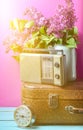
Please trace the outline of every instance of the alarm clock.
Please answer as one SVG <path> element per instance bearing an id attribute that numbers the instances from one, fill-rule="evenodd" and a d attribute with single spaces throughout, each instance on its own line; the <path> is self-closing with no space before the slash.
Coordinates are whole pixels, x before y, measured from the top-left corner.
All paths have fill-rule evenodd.
<path id="1" fill-rule="evenodd" d="M 14 112 L 14 119 L 18 126 L 21 127 L 25 127 L 30 126 L 33 122 L 32 113 L 29 107 L 25 106 L 26 105 L 22 105 L 18 107 L 17 107 Z M 35 120 L 34 119 L 34 121 L 35 121 Z"/>

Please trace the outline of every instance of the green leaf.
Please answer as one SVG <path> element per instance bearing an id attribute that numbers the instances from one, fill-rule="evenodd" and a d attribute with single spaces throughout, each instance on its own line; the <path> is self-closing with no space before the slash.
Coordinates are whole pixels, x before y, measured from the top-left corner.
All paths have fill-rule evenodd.
<path id="1" fill-rule="evenodd" d="M 25 28 L 30 28 L 34 25 L 34 21 L 29 21 L 25 24 Z"/>
<path id="2" fill-rule="evenodd" d="M 49 35 L 41 35 L 41 40 L 45 41 L 47 45 L 48 44 L 52 42 L 56 39 L 53 35 L 47 36 Z"/>
<path id="3" fill-rule="evenodd" d="M 76 42 L 74 38 L 69 38 L 71 39 L 67 40 L 67 46 L 71 48 L 74 47 L 72 48 L 76 48 Z"/>
<path id="4" fill-rule="evenodd" d="M 65 45 L 69 48 L 77 48 L 77 46 L 75 45 Z"/>
<path id="5" fill-rule="evenodd" d="M 58 44 L 62 44 L 62 38 L 59 38 L 57 41 Z"/>
<path id="6" fill-rule="evenodd" d="M 18 30 L 20 32 L 24 30 L 25 25 L 27 22 L 27 20 L 13 19 L 15 20 L 10 21 L 10 27 L 11 29 Z"/>
<path id="7" fill-rule="evenodd" d="M 75 35 L 78 34 L 78 28 L 76 26 L 73 28 L 73 32 Z"/>
<path id="8" fill-rule="evenodd" d="M 72 35 L 69 34 L 67 37 L 68 39 L 72 38 Z"/>
<path id="9" fill-rule="evenodd" d="M 39 34 L 39 31 L 35 32 L 32 33 L 32 37 L 36 37 L 39 36 L 40 32 Z"/>
<path id="10" fill-rule="evenodd" d="M 61 31 L 64 33 L 66 33 L 68 31 L 65 29 Z"/>
<path id="11" fill-rule="evenodd" d="M 19 31 L 22 32 L 24 30 L 25 26 L 25 24 L 29 21 L 25 20 L 19 20 Z"/>
<path id="12" fill-rule="evenodd" d="M 45 35 L 46 33 L 45 27 L 43 26 L 41 27 L 40 27 L 39 31 L 40 33 Z"/>
<path id="13" fill-rule="evenodd" d="M 18 55 L 16 56 L 12 56 L 15 60 L 19 62 L 20 60 L 20 56 Z"/>
<path id="14" fill-rule="evenodd" d="M 37 45 L 36 48 L 46 48 L 47 46 L 45 42 L 44 41 L 40 41 Z"/>
<path id="15" fill-rule="evenodd" d="M 15 25 L 14 27 L 13 21 L 10 21 L 10 26 L 9 24 L 10 28 L 11 29 L 15 30 Z"/>
<path id="16" fill-rule="evenodd" d="M 11 29 L 15 29 L 18 30 L 19 28 L 18 19 L 17 18 L 11 21 L 10 22 L 10 27 Z"/>
<path id="17" fill-rule="evenodd" d="M 52 35 L 50 35 L 49 38 L 49 43 L 53 42 L 55 39 L 56 38 Z"/>
<path id="18" fill-rule="evenodd" d="M 41 40 L 45 41 L 49 41 L 49 37 L 46 35 L 41 35 Z"/>

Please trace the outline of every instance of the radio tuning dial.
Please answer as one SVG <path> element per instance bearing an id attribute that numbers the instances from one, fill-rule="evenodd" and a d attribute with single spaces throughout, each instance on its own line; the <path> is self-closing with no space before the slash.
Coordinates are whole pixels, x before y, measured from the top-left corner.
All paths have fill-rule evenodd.
<path id="1" fill-rule="evenodd" d="M 55 67 L 58 68 L 59 68 L 59 63 L 57 62 L 55 62 Z"/>
<path id="2" fill-rule="evenodd" d="M 58 79 L 61 77 L 57 74 L 55 74 L 55 78 Z"/>

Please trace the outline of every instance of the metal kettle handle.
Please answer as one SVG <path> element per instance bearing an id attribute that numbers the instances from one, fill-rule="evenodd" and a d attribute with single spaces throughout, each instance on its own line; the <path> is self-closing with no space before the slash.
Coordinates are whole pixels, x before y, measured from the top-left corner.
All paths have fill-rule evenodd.
<path id="1" fill-rule="evenodd" d="M 65 106 L 65 110 L 71 114 L 83 114 L 83 108 L 76 108 L 72 106 Z"/>

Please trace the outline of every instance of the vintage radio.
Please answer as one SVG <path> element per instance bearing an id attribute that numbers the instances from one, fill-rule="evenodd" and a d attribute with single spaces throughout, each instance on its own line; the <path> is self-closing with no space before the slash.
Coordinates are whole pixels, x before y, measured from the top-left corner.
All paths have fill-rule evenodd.
<path id="1" fill-rule="evenodd" d="M 60 86 L 63 86 L 66 82 L 67 81 L 66 78 L 65 60 L 65 56 L 61 53 L 63 52 L 58 52 L 55 54 L 43 54 L 27 53 L 22 53 L 20 56 L 20 71 L 21 81 L 26 82 L 37 83 L 52 84 Z"/>

